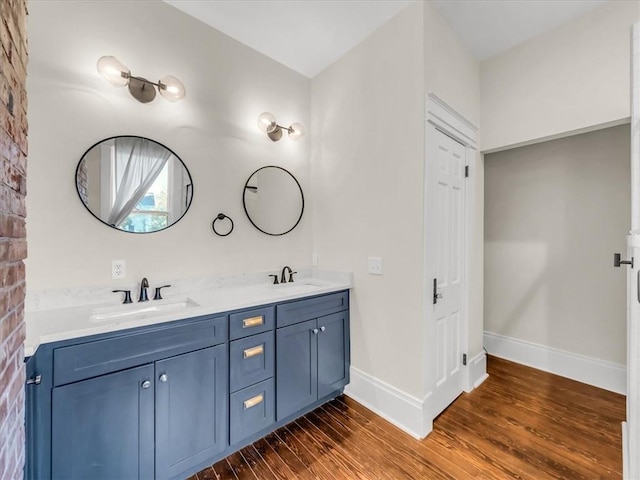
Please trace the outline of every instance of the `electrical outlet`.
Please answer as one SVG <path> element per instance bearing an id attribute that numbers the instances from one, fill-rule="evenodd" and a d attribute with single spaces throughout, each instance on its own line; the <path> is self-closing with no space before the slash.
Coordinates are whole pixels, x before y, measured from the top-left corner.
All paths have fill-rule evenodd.
<path id="1" fill-rule="evenodd" d="M 125 261 L 123 260 L 112 260 L 112 279 L 120 279 L 125 278 L 126 272 L 125 265 Z"/>
<path id="2" fill-rule="evenodd" d="M 318 255 L 317 253 L 313 253 L 312 256 L 312 267 L 318 267 Z"/>
<path id="3" fill-rule="evenodd" d="M 368 257 L 368 272 L 369 274 L 378 275 L 383 275 L 383 271 L 382 258 L 380 257 Z"/>

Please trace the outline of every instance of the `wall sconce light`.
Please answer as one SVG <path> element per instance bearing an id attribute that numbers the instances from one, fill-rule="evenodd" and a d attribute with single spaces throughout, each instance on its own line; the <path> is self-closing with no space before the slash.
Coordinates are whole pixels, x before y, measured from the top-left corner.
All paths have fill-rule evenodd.
<path id="1" fill-rule="evenodd" d="M 97 70 L 103 78 L 113 85 L 121 87 L 128 86 L 128 90 L 133 97 L 142 103 L 147 103 L 153 101 L 156 95 L 155 87 L 157 87 L 160 95 L 170 102 L 177 102 L 185 97 L 185 87 L 178 79 L 172 76 L 165 76 L 156 83 L 150 81 L 141 77 L 133 76 L 128 68 L 122 64 L 119 60 L 112 56 L 102 56 L 97 63 Z"/>
<path id="2" fill-rule="evenodd" d="M 262 132 L 266 133 L 271 140 L 275 142 L 282 138 L 282 131 L 286 130 L 290 138 L 295 141 L 299 140 L 305 133 L 304 127 L 298 123 L 293 123 L 288 128 L 277 124 L 275 116 L 272 113 L 264 112 L 258 116 L 258 127 Z"/>

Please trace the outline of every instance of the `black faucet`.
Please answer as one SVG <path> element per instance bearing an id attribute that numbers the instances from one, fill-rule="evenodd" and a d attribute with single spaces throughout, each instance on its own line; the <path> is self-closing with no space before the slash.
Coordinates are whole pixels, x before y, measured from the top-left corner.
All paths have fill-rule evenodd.
<path id="1" fill-rule="evenodd" d="M 138 300 L 139 302 L 148 301 L 148 299 L 147 288 L 150 286 L 146 277 L 144 277 L 141 282 L 140 291 L 140 295 Z"/>
<path id="2" fill-rule="evenodd" d="M 288 282 L 293 282 L 293 275 L 297 273 L 297 272 L 292 271 L 292 270 L 289 266 L 285 266 L 282 270 L 281 274 L 280 283 L 287 283 L 287 280 L 285 274 L 287 269 L 289 272 L 289 277 Z"/>
<path id="3" fill-rule="evenodd" d="M 133 303 L 131 297 L 131 291 L 129 290 L 112 290 L 113 293 L 120 293 L 120 292 L 125 294 L 124 301 L 123 299 L 123 304 L 128 304 Z"/>
<path id="4" fill-rule="evenodd" d="M 162 300 L 161 291 L 164 288 L 171 287 L 170 283 L 166 285 L 158 287 L 155 288 L 154 300 Z"/>

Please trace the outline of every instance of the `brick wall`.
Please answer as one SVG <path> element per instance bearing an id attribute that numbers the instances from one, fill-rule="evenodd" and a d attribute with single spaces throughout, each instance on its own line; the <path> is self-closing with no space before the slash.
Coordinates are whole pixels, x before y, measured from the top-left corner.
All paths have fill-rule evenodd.
<path id="1" fill-rule="evenodd" d="M 25 335 L 24 311 L 25 273 L 23 260 L 27 254 L 25 224 L 26 167 L 27 145 L 26 93 L 25 89 L 27 54 L 26 31 L 26 0 L 0 0 L 0 232 L 0 480 L 17 480 L 23 477 L 24 451 L 24 384 L 23 343 Z"/>

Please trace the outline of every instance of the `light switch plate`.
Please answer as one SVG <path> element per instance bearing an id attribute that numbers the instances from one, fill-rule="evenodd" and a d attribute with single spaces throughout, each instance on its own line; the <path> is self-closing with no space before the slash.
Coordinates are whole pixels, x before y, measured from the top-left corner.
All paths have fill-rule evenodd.
<path id="1" fill-rule="evenodd" d="M 368 273 L 374 275 L 383 275 L 383 263 L 381 257 L 368 257 Z"/>

